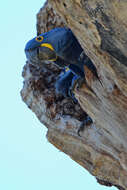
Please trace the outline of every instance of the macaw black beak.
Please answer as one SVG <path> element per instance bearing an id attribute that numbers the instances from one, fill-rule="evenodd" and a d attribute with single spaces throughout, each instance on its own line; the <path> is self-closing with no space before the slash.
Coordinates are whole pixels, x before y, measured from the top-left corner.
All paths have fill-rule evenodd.
<path id="1" fill-rule="evenodd" d="M 27 47 L 25 50 L 26 58 L 31 61 L 40 61 L 38 60 L 43 61 L 51 60 L 51 61 L 56 59 L 56 53 L 52 50 L 46 47 L 40 47 L 42 46 L 35 48 L 31 49 L 27 49 Z"/>
<path id="2" fill-rule="evenodd" d="M 37 55 L 39 60 L 48 61 L 56 61 L 56 59 L 57 57 L 55 52 L 49 48 L 44 46 L 40 47 L 37 49 Z"/>

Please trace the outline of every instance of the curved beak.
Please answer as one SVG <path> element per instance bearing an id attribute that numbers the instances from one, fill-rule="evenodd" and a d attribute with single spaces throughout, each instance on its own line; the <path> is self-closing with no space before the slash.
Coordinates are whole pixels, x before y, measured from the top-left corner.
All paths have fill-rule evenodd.
<path id="1" fill-rule="evenodd" d="M 33 62 L 38 62 L 38 55 L 37 48 L 33 49 L 28 49 L 30 50 L 25 49 L 25 52 L 27 60 Z"/>

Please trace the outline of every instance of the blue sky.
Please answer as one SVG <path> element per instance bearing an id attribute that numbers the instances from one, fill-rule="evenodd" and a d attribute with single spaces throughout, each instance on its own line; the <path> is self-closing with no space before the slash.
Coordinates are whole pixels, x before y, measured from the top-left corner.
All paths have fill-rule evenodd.
<path id="1" fill-rule="evenodd" d="M 0 10 L 1 26 L 0 32 L 1 36 L 0 51 L 1 51 L 0 72 L 0 94 L 1 106 L 0 113 L 1 117 L 0 128 L 0 148 L 1 152 L 0 161 L 0 190 L 40 190 L 44 189 L 49 190 L 60 190 L 71 189 L 75 190 L 80 189 L 109 190 L 115 190 L 115 187 L 109 188 L 98 185 L 93 177 L 84 169 L 68 157 L 68 156 L 61 152 L 48 142 L 45 136 L 46 134 L 46 129 L 38 120 L 32 111 L 31 112 L 22 101 L 20 95 L 20 91 L 23 85 L 23 80 L 21 76 L 22 70 L 26 60 L 24 50 L 25 43 L 34 36 L 36 35 L 36 14 L 42 6 L 44 1 L 42 0 L 24 0 L 20 1 L 14 0 L 5 0 L 1 2 Z"/>

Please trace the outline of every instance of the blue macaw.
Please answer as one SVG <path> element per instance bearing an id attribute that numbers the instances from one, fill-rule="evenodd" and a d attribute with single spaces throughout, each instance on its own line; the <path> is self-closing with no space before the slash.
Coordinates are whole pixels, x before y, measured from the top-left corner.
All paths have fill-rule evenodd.
<path id="1" fill-rule="evenodd" d="M 89 58 L 84 54 L 83 58 L 81 60 L 80 56 L 83 51 L 82 47 L 81 46 L 76 38 L 70 29 L 65 27 L 60 27 L 62 28 L 56 28 L 49 31 L 45 33 L 43 33 L 29 41 L 28 42 L 25 47 L 25 53 L 27 58 L 31 63 L 35 65 L 39 65 L 44 64 L 44 61 L 51 61 L 58 65 L 60 67 L 64 68 L 68 67 L 68 71 L 65 72 L 59 76 L 55 86 L 56 88 L 57 93 L 60 93 L 65 96 L 65 97 L 70 96 L 72 97 L 74 101 L 77 101 L 74 96 L 74 94 L 69 89 L 73 89 L 73 85 L 75 80 L 78 81 L 78 79 L 85 79 L 84 66 L 85 64 L 97 77 L 97 72 L 95 67 Z"/>
<path id="2" fill-rule="evenodd" d="M 60 27 L 62 28 L 56 28 L 49 31 L 50 32 L 43 33 L 29 41 L 26 45 L 25 50 L 26 55 L 27 59 L 31 61 L 31 63 L 36 64 L 34 65 L 39 65 L 43 64 L 43 61 L 46 60 L 52 61 L 59 66 L 63 68 L 68 67 L 70 71 L 69 73 L 72 72 L 73 74 L 73 78 L 71 73 L 69 76 L 71 77 L 68 79 L 72 80 L 72 84 L 74 84 L 73 80 L 77 80 L 77 82 L 79 78 L 85 79 L 84 66 L 85 64 L 97 77 L 97 72 L 95 67 L 89 58 L 84 54 L 83 59 L 80 59 L 80 56 L 83 51 L 83 49 L 70 29 L 65 27 Z M 64 81 L 66 84 L 66 78 L 63 74 Z M 63 90 L 63 95 L 65 95 L 64 92 Z M 67 76 L 69 75 L 64 74 Z M 62 93 L 62 88 L 61 91 Z"/>

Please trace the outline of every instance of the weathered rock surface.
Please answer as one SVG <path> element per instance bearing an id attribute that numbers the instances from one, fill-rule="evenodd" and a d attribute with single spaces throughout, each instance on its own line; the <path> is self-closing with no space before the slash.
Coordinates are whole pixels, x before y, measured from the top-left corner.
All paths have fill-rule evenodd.
<path id="1" fill-rule="evenodd" d="M 45 32 L 57 26 L 67 26 L 71 28 L 87 54 L 96 66 L 101 83 L 86 69 L 86 79 L 93 92 L 91 92 L 85 84 L 79 89 L 75 89 L 75 94 L 80 104 L 76 104 L 69 98 L 65 98 L 56 94 L 55 92 L 54 85 L 61 70 L 52 64 L 47 64 L 40 68 L 37 68 L 28 63 L 24 67 L 23 73 L 24 81 L 24 85 L 21 94 L 23 101 L 27 104 L 29 108 L 33 110 L 39 119 L 48 129 L 47 137 L 50 142 L 67 154 L 74 160 L 88 170 L 91 174 L 95 176 L 100 184 L 110 186 L 114 185 L 121 189 L 127 189 L 127 81 L 127 17 L 127 1 L 117 0 L 108 1 L 100 0 L 49 0 L 49 3 L 44 6 L 37 15 L 37 27 L 38 33 Z M 95 123 L 81 132 L 81 137 L 77 136 L 77 131 L 81 122 L 86 115 L 85 112 L 87 112 Z"/>

